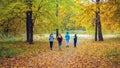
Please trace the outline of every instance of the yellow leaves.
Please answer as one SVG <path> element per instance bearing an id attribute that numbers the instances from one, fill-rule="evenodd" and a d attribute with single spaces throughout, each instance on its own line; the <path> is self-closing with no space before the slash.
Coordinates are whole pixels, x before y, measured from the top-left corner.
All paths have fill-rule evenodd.
<path id="1" fill-rule="evenodd" d="M 104 17 L 110 18 L 114 15 L 114 11 L 115 12 L 117 7 L 114 5 L 110 6 L 112 5 L 108 5 L 105 4 L 101 5 L 101 14 L 102 12 L 101 17 L 103 17 L 106 18 Z"/>
<path id="2" fill-rule="evenodd" d="M 84 7 L 83 6 L 84 11 L 89 12 L 87 11 L 91 12 L 94 11 L 95 13 L 96 9 L 97 9 L 95 4 L 90 4 L 88 5 Z"/>
<path id="3" fill-rule="evenodd" d="M 63 18 L 66 14 L 66 10 L 65 9 L 61 4 L 58 10 L 58 13 L 59 17 Z"/>
<path id="4" fill-rule="evenodd" d="M 80 1 L 82 0 L 74 0 L 74 1 L 76 4 L 80 4 Z"/>
<path id="5" fill-rule="evenodd" d="M 102 25 L 102 27 L 104 31 L 111 30 L 116 30 L 114 31 L 119 30 L 119 26 L 116 25 L 117 22 L 113 21 L 117 18 L 113 16 L 115 16 L 116 9 L 117 11 L 117 6 L 115 4 L 105 3 L 101 3 L 100 6 L 100 18 Z M 86 24 L 87 21 L 92 22 L 94 22 L 91 20 L 97 18 L 95 16 L 97 15 L 95 13 L 97 9 L 96 6 L 96 4 L 90 4 L 85 7 L 87 8 L 84 8 L 84 12 L 82 16 L 84 16 L 84 19 L 80 20 L 83 21 L 84 24 L 82 24 L 86 26 L 86 28 L 90 29 L 89 28 L 91 24 Z"/>

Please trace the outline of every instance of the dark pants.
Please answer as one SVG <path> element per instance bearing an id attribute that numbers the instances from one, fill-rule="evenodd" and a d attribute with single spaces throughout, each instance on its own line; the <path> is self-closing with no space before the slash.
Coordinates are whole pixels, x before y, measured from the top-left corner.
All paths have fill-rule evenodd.
<path id="1" fill-rule="evenodd" d="M 78 42 L 74 41 L 74 47 L 76 47 L 76 43 Z"/>
<path id="2" fill-rule="evenodd" d="M 53 42 L 50 42 L 50 48 L 52 51 L 53 43 Z"/>
<path id="3" fill-rule="evenodd" d="M 63 48 L 62 47 L 62 42 L 58 42 L 59 49 Z"/>

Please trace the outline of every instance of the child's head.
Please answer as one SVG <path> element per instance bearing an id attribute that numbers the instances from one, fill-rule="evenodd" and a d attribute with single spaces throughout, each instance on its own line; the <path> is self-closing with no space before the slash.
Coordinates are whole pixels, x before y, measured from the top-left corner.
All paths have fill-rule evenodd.
<path id="1" fill-rule="evenodd" d="M 51 33 L 50 36 L 54 34 L 52 33 Z"/>
<path id="2" fill-rule="evenodd" d="M 69 34 L 69 32 L 65 32 L 68 34 Z"/>
<path id="3" fill-rule="evenodd" d="M 60 32 L 58 35 L 61 36 Z"/>

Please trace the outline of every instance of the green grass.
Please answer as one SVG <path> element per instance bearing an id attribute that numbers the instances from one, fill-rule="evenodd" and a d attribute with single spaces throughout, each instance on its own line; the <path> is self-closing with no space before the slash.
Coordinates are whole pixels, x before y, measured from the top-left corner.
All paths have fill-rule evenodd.
<path id="1" fill-rule="evenodd" d="M 17 47 L 12 44 L 0 44 L 0 57 L 5 57 L 9 58 L 13 56 L 14 55 L 20 54 L 22 52 L 21 49 L 22 48 Z"/>
<path id="2" fill-rule="evenodd" d="M 20 35 L 18 36 L 12 36 L 0 38 L 0 41 L 7 42 L 12 42 L 21 41 L 25 41 L 25 36 Z"/>
<path id="3" fill-rule="evenodd" d="M 111 47 L 110 49 L 106 49 L 104 52 L 105 56 L 110 59 L 110 61 L 114 63 L 116 67 L 120 62 L 120 42 L 119 44 L 120 38 L 113 38 L 111 39 L 107 39 L 106 42 L 109 42 L 107 43 L 112 42 L 114 43 L 110 45 Z M 111 46 L 111 45 L 112 45 L 113 46 Z"/>
<path id="4" fill-rule="evenodd" d="M 49 49 L 49 43 L 47 42 L 41 41 L 43 42 L 37 42 L 37 41 L 33 43 L 35 44 L 30 44 L 26 42 L 19 41 L 17 42 L 0 42 L 0 56 L 1 58 L 5 57 L 8 58 L 16 55 L 27 56 L 35 54 L 37 54 L 41 51 L 48 51 Z"/>

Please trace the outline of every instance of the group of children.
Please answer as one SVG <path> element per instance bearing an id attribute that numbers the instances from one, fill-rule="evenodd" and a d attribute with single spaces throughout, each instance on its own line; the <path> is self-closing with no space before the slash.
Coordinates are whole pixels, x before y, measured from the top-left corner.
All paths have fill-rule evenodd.
<path id="1" fill-rule="evenodd" d="M 58 34 L 58 36 L 56 38 L 58 42 L 58 45 L 60 51 L 62 47 L 62 44 L 63 38 L 61 34 Z M 69 46 L 70 35 L 68 31 L 65 35 L 66 45 L 66 47 L 70 47 Z M 49 37 L 50 47 L 51 51 L 53 47 L 53 45 L 54 37 L 52 33 L 51 33 Z M 75 34 L 74 37 L 73 41 L 74 39 L 74 47 L 76 47 L 77 39 L 77 34 Z"/>

